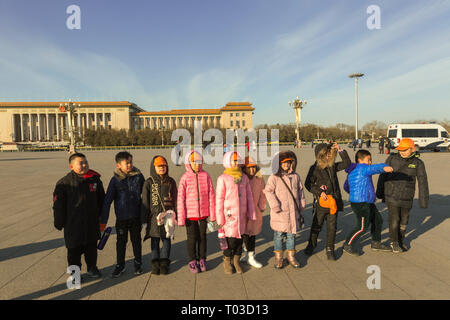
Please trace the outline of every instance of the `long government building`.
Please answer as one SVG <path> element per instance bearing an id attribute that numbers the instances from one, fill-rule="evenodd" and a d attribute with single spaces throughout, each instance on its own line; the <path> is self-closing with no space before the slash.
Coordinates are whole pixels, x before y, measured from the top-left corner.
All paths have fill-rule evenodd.
<path id="1" fill-rule="evenodd" d="M 77 132 L 82 135 L 86 129 L 94 129 L 98 128 L 115 129 L 138 130 L 143 128 L 172 130 L 178 128 L 188 128 L 194 126 L 194 121 L 201 121 L 203 128 L 250 129 L 252 127 L 253 111 L 255 110 L 250 102 L 229 102 L 223 107 L 215 109 L 180 109 L 165 111 L 158 111 L 148 112 L 142 109 L 135 104 L 127 101 L 97 102 L 86 102 L 80 101 L 75 103 L 80 105 L 74 114 L 74 125 Z M 60 110 L 60 105 L 66 102 L 0 102 L 0 142 L 21 142 L 25 143 L 36 142 L 60 142 L 66 140 L 68 129 L 68 113 Z"/>

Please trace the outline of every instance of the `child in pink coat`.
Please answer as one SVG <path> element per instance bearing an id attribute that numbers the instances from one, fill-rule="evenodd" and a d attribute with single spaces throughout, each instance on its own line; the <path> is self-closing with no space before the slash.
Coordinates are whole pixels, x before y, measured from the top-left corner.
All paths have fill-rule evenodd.
<path id="1" fill-rule="evenodd" d="M 262 264 L 255 259 L 255 244 L 256 236 L 261 232 L 262 226 L 262 214 L 266 207 L 266 198 L 263 191 L 265 187 L 264 179 L 261 175 L 260 168 L 256 163 L 252 157 L 246 156 L 245 161 L 244 172 L 249 179 L 253 197 L 254 206 L 255 208 L 256 220 L 247 220 L 246 231 L 243 238 L 245 249 L 244 254 L 240 261 L 245 261 L 252 266 L 256 268 L 261 268 Z"/>
<path id="2" fill-rule="evenodd" d="M 242 253 L 242 247 L 243 241 L 242 236 L 246 230 L 247 220 L 255 220 L 256 218 L 252 193 L 248 177 L 242 173 L 240 166 L 244 162 L 239 153 L 230 151 L 224 154 L 223 163 L 225 169 L 224 173 L 218 178 L 216 188 L 216 216 L 217 224 L 223 227 L 228 247 L 224 252 L 224 258 L 223 256 L 225 274 L 233 274 L 232 260 L 235 269 L 237 273 L 243 273 L 239 263 Z"/>
<path id="3" fill-rule="evenodd" d="M 286 249 L 289 262 L 295 268 L 301 267 L 294 257 L 295 251 L 295 237 L 296 233 L 301 227 L 301 213 L 305 208 L 305 202 L 304 187 L 299 175 L 295 172 L 297 163 L 297 159 L 295 153 L 291 151 L 285 151 L 277 153 L 272 161 L 272 174 L 268 180 L 264 191 L 271 210 L 270 215 L 270 223 L 271 227 L 274 231 L 274 238 L 275 268 L 279 269 L 283 268 L 283 244 L 282 239 L 286 236 Z"/>
<path id="4" fill-rule="evenodd" d="M 198 152 L 191 150 L 185 157 L 185 165 L 186 171 L 181 178 L 179 185 L 177 203 L 178 213 L 178 226 L 186 226 L 187 238 L 187 253 L 190 261 L 188 265 L 189 270 L 193 273 L 203 272 L 207 270 L 206 263 L 206 254 L 207 246 L 206 235 L 207 221 L 209 216 L 210 221 L 215 221 L 215 196 L 212 181 L 208 173 L 202 169 L 203 159 Z"/>

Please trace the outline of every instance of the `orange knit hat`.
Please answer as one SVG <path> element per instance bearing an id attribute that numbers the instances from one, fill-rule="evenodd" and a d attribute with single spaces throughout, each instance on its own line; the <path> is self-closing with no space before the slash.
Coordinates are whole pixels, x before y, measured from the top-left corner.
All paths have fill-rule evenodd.
<path id="1" fill-rule="evenodd" d="M 154 164 L 155 168 L 157 166 L 167 166 L 167 162 L 166 162 L 165 158 L 161 157 L 163 156 L 159 156 L 154 159 Z"/>
<path id="2" fill-rule="evenodd" d="M 245 157 L 245 167 L 256 167 L 257 165 L 253 158 L 250 157 L 250 156 L 246 156 L 248 157 Z"/>
<path id="3" fill-rule="evenodd" d="M 330 214 L 334 215 L 337 211 L 337 204 L 335 200 L 332 195 L 327 195 L 327 200 L 323 200 L 320 196 L 319 201 L 319 203 L 321 207 L 326 208 L 330 208 Z"/>
<path id="4" fill-rule="evenodd" d="M 295 159 L 291 158 L 288 158 L 284 159 L 280 162 L 283 163 L 288 161 L 292 161 Z"/>

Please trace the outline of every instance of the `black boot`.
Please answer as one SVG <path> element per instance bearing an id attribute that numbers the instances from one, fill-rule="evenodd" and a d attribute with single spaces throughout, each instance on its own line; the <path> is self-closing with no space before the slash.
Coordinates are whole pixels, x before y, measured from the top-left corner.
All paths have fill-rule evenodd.
<path id="1" fill-rule="evenodd" d="M 161 259 L 160 262 L 160 274 L 165 275 L 169 273 L 169 266 L 171 261 L 168 259 Z"/>
<path id="2" fill-rule="evenodd" d="M 151 274 L 155 275 L 159 275 L 160 273 L 160 259 L 153 259 L 152 262 L 152 269 Z"/>
<path id="3" fill-rule="evenodd" d="M 327 259 L 333 261 L 337 260 L 336 259 L 334 251 L 334 246 L 329 246 L 331 247 L 326 247 L 326 251 Z"/>
<path id="4" fill-rule="evenodd" d="M 309 240 L 308 245 L 305 249 L 304 252 L 306 255 L 310 256 L 312 255 L 314 250 L 317 245 L 317 241 L 318 235 L 314 233 L 312 233 Z"/>

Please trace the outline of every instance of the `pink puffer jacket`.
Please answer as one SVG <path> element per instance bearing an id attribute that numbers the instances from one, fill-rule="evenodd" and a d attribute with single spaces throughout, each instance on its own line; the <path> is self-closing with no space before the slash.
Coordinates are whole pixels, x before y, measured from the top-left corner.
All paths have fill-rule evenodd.
<path id="1" fill-rule="evenodd" d="M 241 234 L 245 234 L 247 219 L 255 221 L 256 217 L 251 189 L 248 177 L 244 174 L 242 174 L 242 179 L 239 183 L 235 184 L 233 175 L 222 174 L 217 180 L 216 191 L 216 214 L 217 224 L 223 226 L 226 237 L 241 238 Z M 231 168 L 231 157 L 233 153 L 232 151 L 225 153 L 223 160 L 223 164 L 225 168 Z"/>
<path id="2" fill-rule="evenodd" d="M 178 188 L 177 207 L 177 217 L 178 225 L 181 226 L 185 225 L 185 220 L 191 218 L 204 218 L 209 217 L 210 221 L 215 221 L 215 195 L 212 181 L 208 173 L 202 169 L 200 170 L 198 174 L 194 173 L 190 165 L 189 158 L 192 152 L 196 152 L 201 158 L 201 155 L 197 152 L 193 150 L 185 155 L 185 165 L 186 171 L 181 178 Z"/>
<path id="3" fill-rule="evenodd" d="M 261 176 L 259 171 L 253 178 L 249 180 L 252 192 L 254 205 L 255 207 L 256 220 L 248 220 L 246 227 L 246 234 L 251 236 L 256 235 L 260 233 L 262 229 L 262 220 L 263 220 L 262 216 L 263 212 L 266 208 L 266 198 L 264 193 L 265 183 L 263 178 Z"/>
<path id="4" fill-rule="evenodd" d="M 275 231 L 295 234 L 300 227 L 298 220 L 302 211 L 306 208 L 306 204 L 304 191 L 304 187 L 299 175 L 295 172 L 296 164 L 296 156 L 292 152 L 286 155 L 283 151 L 280 155 L 275 155 L 272 165 L 276 173 L 271 175 L 268 180 L 264 191 L 271 210 L 270 215 L 270 226 Z M 278 162 L 280 157 L 287 157 L 287 156 L 295 158 L 287 175 L 282 175 L 278 164 L 273 162 Z M 283 179 L 289 187 L 295 198 L 295 200 L 300 208 L 300 212 L 297 212 L 294 201 L 286 186 L 281 179 Z"/>

